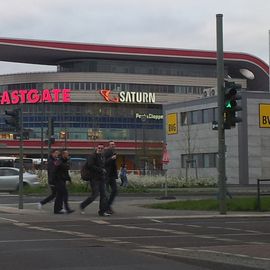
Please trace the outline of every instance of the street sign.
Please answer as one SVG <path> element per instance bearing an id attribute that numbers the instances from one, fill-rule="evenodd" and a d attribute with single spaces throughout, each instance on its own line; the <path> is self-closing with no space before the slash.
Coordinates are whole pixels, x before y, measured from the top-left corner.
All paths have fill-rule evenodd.
<path id="1" fill-rule="evenodd" d="M 212 121 L 212 130 L 218 130 L 218 122 L 216 121 Z"/>

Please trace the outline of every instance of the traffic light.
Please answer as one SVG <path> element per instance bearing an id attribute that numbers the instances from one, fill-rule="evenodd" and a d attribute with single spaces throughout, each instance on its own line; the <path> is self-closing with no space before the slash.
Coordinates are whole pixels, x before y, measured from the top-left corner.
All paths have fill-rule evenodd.
<path id="1" fill-rule="evenodd" d="M 6 125 L 9 125 L 14 131 L 19 132 L 21 129 L 21 122 L 20 117 L 21 119 L 20 113 L 20 109 L 15 109 L 11 111 L 5 111 L 5 115 L 9 116 L 5 120 Z"/>
<path id="2" fill-rule="evenodd" d="M 235 127 L 237 122 L 238 123 L 242 121 L 242 119 L 241 118 L 237 116 L 237 112 L 242 110 L 242 107 L 238 105 L 237 100 L 241 99 L 240 91 L 241 89 L 241 85 L 234 82 L 225 81 L 224 98 L 224 129 L 230 129 L 231 127 Z"/>

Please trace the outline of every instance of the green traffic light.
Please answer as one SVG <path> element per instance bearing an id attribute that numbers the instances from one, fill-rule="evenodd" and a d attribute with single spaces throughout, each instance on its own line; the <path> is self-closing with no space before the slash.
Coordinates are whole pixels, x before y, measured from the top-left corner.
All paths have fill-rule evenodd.
<path id="1" fill-rule="evenodd" d="M 232 108 L 232 105 L 230 101 L 227 101 L 225 105 L 225 108 L 229 108 L 228 109 Z"/>

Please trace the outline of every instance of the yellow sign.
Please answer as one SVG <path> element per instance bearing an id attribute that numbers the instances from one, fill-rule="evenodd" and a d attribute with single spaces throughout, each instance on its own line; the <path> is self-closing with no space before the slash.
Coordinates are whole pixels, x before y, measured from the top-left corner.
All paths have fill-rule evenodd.
<path id="1" fill-rule="evenodd" d="M 262 128 L 270 128 L 270 104 L 259 104 L 259 127 Z"/>
<path id="2" fill-rule="evenodd" d="M 170 135 L 177 134 L 178 132 L 178 126 L 177 113 L 171 113 L 167 115 L 167 134 Z"/>

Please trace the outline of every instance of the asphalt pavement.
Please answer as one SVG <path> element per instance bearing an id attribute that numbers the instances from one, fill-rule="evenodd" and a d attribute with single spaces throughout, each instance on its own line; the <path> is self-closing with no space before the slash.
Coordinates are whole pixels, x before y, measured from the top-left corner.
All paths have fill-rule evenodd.
<path id="1" fill-rule="evenodd" d="M 166 234 L 166 230 L 177 238 L 181 236 L 182 241 L 175 242 L 171 240 L 164 241 L 166 235 L 162 235 L 163 240 L 157 243 L 138 245 L 135 238 L 131 242 L 137 246 L 136 250 L 148 254 L 180 261 L 198 261 L 201 266 L 204 262 L 228 264 L 233 269 L 233 265 L 241 269 L 241 267 L 250 267 L 250 269 L 270 269 L 270 213 L 264 212 L 228 212 L 225 216 L 216 211 L 188 211 L 151 209 L 142 206 L 149 204 L 171 200 L 161 200 L 162 196 L 152 195 L 134 196 L 130 195 L 118 196 L 114 205 L 115 214 L 109 217 L 101 217 L 97 216 L 98 206 L 98 201 L 87 207 L 85 215 L 81 215 L 78 208 L 79 202 L 85 198 L 81 196 L 70 196 L 70 203 L 75 212 L 71 214 L 53 215 L 53 204 L 50 203 L 44 206 L 42 210 L 37 210 L 37 203 L 41 198 L 33 196 L 24 196 L 24 209 L 18 209 L 18 197 L 3 194 L 0 198 L 0 221 L 4 223 L 23 224 L 31 224 L 34 230 L 33 224 L 63 224 L 69 224 L 75 227 L 89 221 L 119 229 L 124 230 L 141 230 L 148 233 L 156 230 Z M 196 194 L 189 194 L 189 199 L 215 196 L 213 194 L 199 194 L 196 190 Z M 111 242 L 120 241 L 118 231 L 112 231 L 110 236 Z M 146 234 L 145 239 L 158 238 L 156 234 L 150 235 Z M 186 199 L 186 196 L 178 195 L 175 199 Z M 176 226 L 174 230 L 167 230 L 171 226 Z M 161 226 L 158 230 L 155 226 Z M 133 235 L 129 235 L 129 241 Z M 186 242 L 183 241 L 187 237 Z"/>

